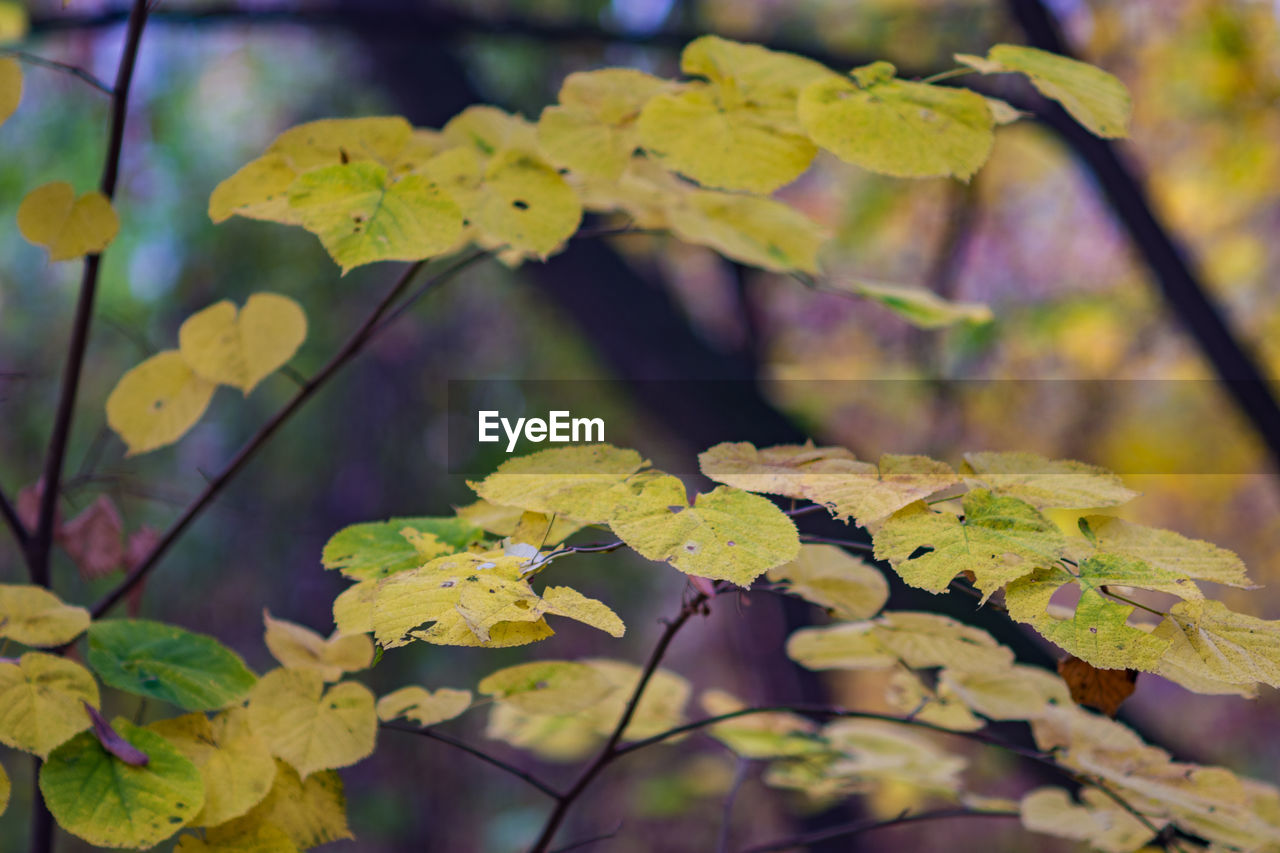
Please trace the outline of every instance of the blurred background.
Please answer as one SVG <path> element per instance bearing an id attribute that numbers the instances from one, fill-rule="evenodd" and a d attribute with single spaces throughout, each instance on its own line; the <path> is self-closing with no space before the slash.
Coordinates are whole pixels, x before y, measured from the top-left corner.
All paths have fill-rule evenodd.
<path id="1" fill-rule="evenodd" d="M 260 608 L 329 633 L 331 602 L 344 583 L 318 563 L 323 542 L 345 524 L 397 515 L 442 514 L 473 497 L 448 460 L 447 380 L 480 379 L 533 410 L 564 408 L 573 383 L 521 384 L 523 380 L 604 380 L 611 441 L 685 473 L 697 452 L 721 440 L 844 443 L 866 459 L 884 452 L 926 452 L 956 463 L 968 449 L 1028 449 L 1112 466 L 1145 495 L 1124 514 L 1238 550 L 1265 590 L 1213 590 L 1235 609 L 1280 619 L 1280 493 L 1264 387 L 1220 382 L 1243 352 L 1268 376 L 1280 368 L 1280 109 L 1280 3 L 1239 0 L 858 0 L 527 0 L 369 0 L 218 2 L 163 0 L 147 26 L 128 122 L 118 207 L 124 227 L 108 253 L 61 509 L 70 518 L 105 493 L 119 506 L 127 529 L 164 526 L 296 387 L 277 374 L 247 399 L 221 389 L 204 421 L 176 446 L 132 460 L 105 426 L 102 402 L 121 374 L 149 354 L 173 345 L 181 319 L 216 300 L 268 289 L 294 297 L 307 309 L 311 334 L 292 367 L 312 374 L 367 312 L 396 270 L 377 264 L 341 277 L 313 237 L 299 229 L 235 219 L 214 228 L 205 212 L 210 191 L 287 127 L 319 117 L 400 114 L 431 127 L 478 100 L 535 118 L 570 71 L 623 64 L 674 77 L 681 45 L 705 32 L 801 51 L 841 69 L 884 57 L 912 77 L 949 69 L 953 52 L 984 53 L 993 42 L 1044 43 L 1034 12 L 1039 8 L 1075 53 L 1123 78 L 1136 104 L 1132 140 L 1111 148 L 1078 140 L 1051 116 L 1001 129 L 991 161 L 970 183 L 890 180 L 825 158 L 781 195 L 835 231 L 824 264 L 842 275 L 926 285 L 951 298 L 989 303 L 995 323 L 922 333 L 877 307 L 732 264 L 708 250 L 649 235 L 577 242 L 549 263 L 512 270 L 487 261 L 427 297 L 307 406 L 166 558 L 134 610 L 219 636 L 260 671 L 268 667 Z M 50 264 L 12 226 L 22 195 L 46 180 L 69 180 L 82 192 L 96 183 L 105 141 L 108 98 L 66 74 L 27 65 L 24 104 L 0 132 L 0 482 L 11 494 L 35 481 L 50 425 L 80 266 Z M 377 756 L 345 772 L 356 841 L 332 850 L 518 850 L 540 827 L 547 803 L 519 783 L 437 743 L 384 733 Z M 548 642 L 507 652 L 416 645 L 389 653 L 367 678 L 378 693 L 406 683 L 468 688 L 489 671 L 531 658 L 643 657 L 682 596 L 684 576 L 636 558 L 614 555 L 564 561 L 563 581 L 611 604 L 630 626 L 623 641 L 568 623 Z M 713 740 L 644 751 L 612 771 L 570 819 L 566 839 L 617 832 L 600 850 L 704 850 L 713 846 L 736 761 Z M 722 687 L 756 703 L 818 695 L 859 707 L 880 708 L 882 683 L 802 675 L 780 651 L 788 627 L 821 615 L 765 595 L 725 596 L 678 640 L 666 663 L 700 689 Z M 1279 700 L 1198 696 L 1144 675 L 1125 717 L 1177 756 L 1280 782 Z M 30 31 L 9 46 L 114 76 L 126 8 L 120 1 L 29 2 Z M 1003 820 L 891 828 L 830 849 L 1064 850 Z M 735 839 L 761 841 L 830 819 L 763 785 L 748 767 L 734 816 Z M 1039 781 L 1007 756 L 973 753 L 968 778 L 974 790 L 1012 797 Z M 4 753 L 15 801 L 0 821 L 0 851 L 23 849 L 28 763 Z M 558 781 L 574 771 L 486 739 L 481 709 L 448 730 Z M 842 813 L 892 815 L 913 802 L 907 792 L 883 791 L 848 805 Z M 55 586 L 69 601 L 90 602 L 101 592 L 65 561 L 55 568 Z M 924 600 L 895 588 L 896 603 L 974 616 L 971 601 Z M 25 578 L 11 540 L 0 546 L 0 583 Z M 1022 659 L 1053 663 L 1037 640 L 1013 630 Z M 1218 307 L 1227 338 L 1210 328 L 1196 293 Z M 489 470 L 503 455 L 466 459 L 467 471 Z M 134 700 L 116 695 L 116 712 L 133 714 Z"/>

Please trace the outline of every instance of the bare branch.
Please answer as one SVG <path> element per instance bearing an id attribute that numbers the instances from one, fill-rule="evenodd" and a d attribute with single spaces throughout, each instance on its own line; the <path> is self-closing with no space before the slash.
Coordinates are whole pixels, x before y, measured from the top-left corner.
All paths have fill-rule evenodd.
<path id="1" fill-rule="evenodd" d="M 13 535 L 21 551 L 25 552 L 28 546 L 29 535 L 14 506 L 3 491 L 0 491 L 0 515 Z"/>
<path id="2" fill-rule="evenodd" d="M 25 51 L 4 49 L 0 51 L 0 55 L 12 56 L 25 63 L 52 69 L 74 76 L 107 96 L 113 96 L 113 89 L 91 73 L 80 67 L 71 64 L 45 58 Z"/>
<path id="3" fill-rule="evenodd" d="M 558 801 L 563 797 L 561 793 L 532 774 L 465 742 L 435 731 L 430 728 L 416 728 L 394 723 L 381 723 L 380 728 L 429 738 L 451 746 L 474 756 L 498 768 L 530 785 L 549 797 Z"/>
<path id="4" fill-rule="evenodd" d="M 1005 810 L 940 809 L 935 811 L 912 814 L 904 813 L 894 818 L 881 820 L 870 819 L 832 827 L 822 830 L 763 843 L 743 849 L 740 853 L 768 853 L 807 847 L 812 844 L 837 838 L 847 838 L 878 829 L 920 822 L 943 819 L 983 817 L 1016 818 L 1021 816 L 1018 811 Z"/>

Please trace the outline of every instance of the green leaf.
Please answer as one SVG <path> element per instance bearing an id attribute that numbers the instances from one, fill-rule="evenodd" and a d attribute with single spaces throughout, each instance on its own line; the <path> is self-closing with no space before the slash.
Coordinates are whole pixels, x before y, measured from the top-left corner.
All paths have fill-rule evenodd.
<path id="1" fill-rule="evenodd" d="M 29 646 L 42 647 L 58 646 L 71 642 L 88 627 L 90 620 L 88 611 L 80 607 L 64 604 L 56 595 L 44 588 L 33 585 L 0 584 L 0 638 L 9 639 Z"/>
<path id="2" fill-rule="evenodd" d="M 745 588 L 767 570 L 792 561 L 799 554 L 799 540 L 794 523 L 771 501 L 756 495 L 724 486 L 699 496 L 689 505 L 684 485 L 677 479 L 666 475 L 649 479 L 609 522 L 613 530 L 629 547 L 649 559 L 667 562 L 686 574 L 705 578 L 727 580 Z"/>
<path id="3" fill-rule="evenodd" d="M 1057 527 L 1028 504 L 1014 498 L 998 497 L 985 490 L 977 489 L 966 494 L 963 500 L 964 521 L 949 512 L 935 512 L 922 503 L 914 504 L 892 516 L 873 535 L 876 557 L 890 562 L 908 584 L 935 592 L 943 591 L 957 575 L 967 571 L 974 573 L 976 586 L 988 597 L 999 588 L 1039 567 L 1048 565 L 1061 554 L 1066 542 Z M 925 547 L 932 549 L 925 553 L 916 553 Z"/>
<path id="4" fill-rule="evenodd" d="M 322 563 L 326 569 L 338 569 L 346 576 L 360 580 L 379 578 L 419 566 L 436 557 L 465 550 L 484 538 L 484 531 L 466 520 L 453 517 L 415 517 L 411 518 L 393 518 L 386 521 L 359 523 L 344 528 L 329 539 L 323 549 Z M 425 553 L 418 545 L 424 541 L 419 537 L 410 540 L 405 534 L 406 529 L 433 537 L 439 543 L 435 553 Z"/>
<path id="5" fill-rule="evenodd" d="M 986 59 L 960 54 L 956 55 L 957 60 L 983 73 L 1022 72 L 1041 94 L 1060 103 L 1078 121 L 1096 135 L 1108 138 L 1127 137 L 1131 111 L 1131 101 L 1128 91 L 1118 78 L 1096 67 L 1080 61 L 1031 47 L 1002 44 L 991 47 Z"/>
<path id="6" fill-rule="evenodd" d="M 374 750 L 377 728 L 374 694 L 357 682 L 342 682 L 326 689 L 322 676 L 313 670 L 296 670 L 280 668 L 263 675 L 249 695 L 248 711 L 254 730 L 267 742 L 273 754 L 289 763 L 305 778 L 314 771 L 349 766 L 368 756 Z"/>
<path id="7" fill-rule="evenodd" d="M 240 701 L 254 685 L 256 679 L 240 657 L 212 637 L 151 620 L 108 620 L 95 623 L 89 629 L 88 663 L 107 684 L 125 691 L 170 702 L 188 710 L 214 710 Z"/>
<path id="8" fill-rule="evenodd" d="M 832 75 L 809 84 L 800 95 L 797 114 L 813 141 L 846 161 L 890 176 L 923 178 L 949 176 L 967 180 L 987 161 L 993 142 L 993 116 L 984 98 L 974 92 L 894 79 L 892 64 L 881 63 L 854 71 L 854 80 Z"/>
<path id="9" fill-rule="evenodd" d="M 510 667 L 494 672 L 480 681 L 477 688 L 479 692 L 493 697 L 495 701 L 511 704 L 521 711 L 533 714 L 564 714 L 577 712 L 594 705 L 616 689 L 614 684 L 604 675 L 588 664 L 569 661 L 539 661 Z"/>
<path id="10" fill-rule="evenodd" d="M 455 203 L 440 192 L 437 186 L 421 175 L 409 174 L 395 180 L 384 166 L 371 162 L 359 162 L 322 167 L 302 174 L 289 188 L 289 204 L 304 228 L 316 234 L 344 274 L 356 266 L 386 260 L 416 261 L 440 254 L 458 245 L 462 236 L 462 214 Z"/>
<path id="11" fill-rule="evenodd" d="M 994 318 L 989 306 L 978 303 L 952 302 L 944 299 L 927 289 L 917 286 L 866 281 L 844 281 L 836 280 L 831 283 L 836 289 L 849 292 L 875 301 L 919 328 L 930 329 L 941 328 L 963 322 L 981 324 L 991 322 Z"/>
<path id="12" fill-rule="evenodd" d="M 40 769 L 39 789 L 60 827 L 94 845 L 119 848 L 150 847 L 171 836 L 200 812 L 204 803 L 204 785 L 197 767 L 161 736 L 116 717 L 112 724 L 122 737 L 148 757 L 146 765 L 130 766 L 107 752 L 91 732 L 83 732 L 53 751 Z"/>
<path id="13" fill-rule="evenodd" d="M 36 652 L 22 654 L 17 663 L 6 661 L 0 662 L 0 743 L 38 755 L 42 757 L 74 735 L 90 726 L 91 720 L 83 708 L 84 702 L 96 708 L 100 704 L 98 687 L 90 672 L 78 663 L 58 656 Z"/>
<path id="14" fill-rule="evenodd" d="M 1103 468 L 1074 460 L 1051 460 L 1039 454 L 1028 452 L 977 452 L 965 454 L 965 476 L 969 483 L 989 489 L 992 493 L 1020 499 L 1039 509 L 1050 507 L 1089 508 L 1120 505 L 1138 497 L 1138 493 L 1126 487 L 1120 477 Z"/>

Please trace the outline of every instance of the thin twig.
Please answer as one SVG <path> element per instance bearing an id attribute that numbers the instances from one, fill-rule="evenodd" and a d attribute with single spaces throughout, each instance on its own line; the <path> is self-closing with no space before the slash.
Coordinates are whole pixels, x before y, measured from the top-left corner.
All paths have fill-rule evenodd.
<path id="1" fill-rule="evenodd" d="M 739 793 L 749 774 L 752 764 L 749 759 L 739 757 L 733 780 L 724 800 L 717 844 L 717 853 L 728 853 L 732 834 L 732 817 Z"/>
<path id="2" fill-rule="evenodd" d="M 531 849 L 532 853 L 546 853 L 569 810 L 600 772 L 617 758 L 628 750 L 618 746 L 636 711 L 650 680 L 658 668 L 675 635 L 694 614 L 702 611 L 709 598 L 705 593 L 699 592 L 685 602 L 676 618 L 668 623 L 652 652 L 617 724 L 595 759 L 588 765 L 571 788 L 562 795 L 547 820 L 539 837 Z"/>
<path id="3" fill-rule="evenodd" d="M 819 544 L 828 544 L 840 546 L 852 551 L 865 554 L 872 554 L 874 549 L 871 543 L 858 542 L 849 540 L 817 536 L 816 535 L 800 534 L 800 539 L 802 543 Z"/>
<path id="4" fill-rule="evenodd" d="M 783 513 L 793 518 L 821 511 L 828 511 L 826 506 L 818 504 L 811 504 L 811 505 L 794 508 L 787 510 Z"/>
<path id="5" fill-rule="evenodd" d="M 837 838 L 851 837 L 870 831 L 900 825 L 941 819 L 983 817 L 1020 818 L 1019 811 L 1004 810 L 940 809 L 935 811 L 912 814 L 901 814 L 894 818 L 880 820 L 871 819 L 835 826 L 809 833 L 776 840 L 745 848 L 740 853 L 768 853 L 796 848 L 805 848 L 812 844 Z"/>
<path id="6" fill-rule="evenodd" d="M 210 480 L 202 491 L 169 528 L 144 559 L 112 590 L 105 595 L 92 609 L 93 618 L 98 618 L 109 610 L 147 576 L 165 553 L 185 530 L 287 420 L 344 365 L 364 348 L 382 327 L 381 322 L 397 299 L 401 296 L 426 261 L 420 261 L 407 266 L 372 312 L 333 357 L 309 380 L 295 394 L 289 401 L 246 442 L 222 471 Z M 445 280 L 461 267 L 455 263 L 429 279 L 421 290 Z"/>
<path id="7" fill-rule="evenodd" d="M 86 258 L 59 399 L 45 462 L 43 480 L 45 488 L 41 497 L 37 521 L 27 552 L 29 572 L 33 583 L 47 587 L 50 579 L 50 553 L 53 539 L 56 508 L 82 368 L 87 347 L 101 265 L 101 253 L 95 253 Z M 129 17 L 123 50 L 112 95 L 109 137 L 99 189 L 108 200 L 114 199 L 118 178 L 130 88 L 147 14 L 146 0 L 135 0 Z"/>
<path id="8" fill-rule="evenodd" d="M 500 769 L 532 786 L 547 796 L 558 801 L 562 796 L 560 792 L 535 776 L 480 749 L 465 742 L 435 731 L 430 728 L 416 728 L 394 723 L 381 723 L 380 728 L 424 737 L 438 741 L 465 752 Z"/>
<path id="9" fill-rule="evenodd" d="M 0 50 L 0 55 L 7 55 L 12 56 L 25 63 L 52 69 L 74 76 L 107 96 L 113 96 L 113 89 L 91 73 L 80 67 L 70 64 L 48 59 L 25 51 L 17 50 Z"/>
<path id="10" fill-rule="evenodd" d="M 616 837 L 623 827 L 623 823 L 620 821 L 613 829 L 608 832 L 589 837 L 576 841 L 555 849 L 550 853 L 568 853 L 568 851 L 577 850 L 590 845 Z"/>

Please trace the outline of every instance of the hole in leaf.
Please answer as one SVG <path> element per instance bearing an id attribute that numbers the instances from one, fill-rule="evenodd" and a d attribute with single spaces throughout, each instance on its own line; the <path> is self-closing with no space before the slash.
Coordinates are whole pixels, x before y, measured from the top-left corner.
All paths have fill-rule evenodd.
<path id="1" fill-rule="evenodd" d="M 521 210 L 525 210 L 529 209 L 529 205 L 526 201 L 519 199 L 515 199 L 512 203 L 512 207 Z"/>

